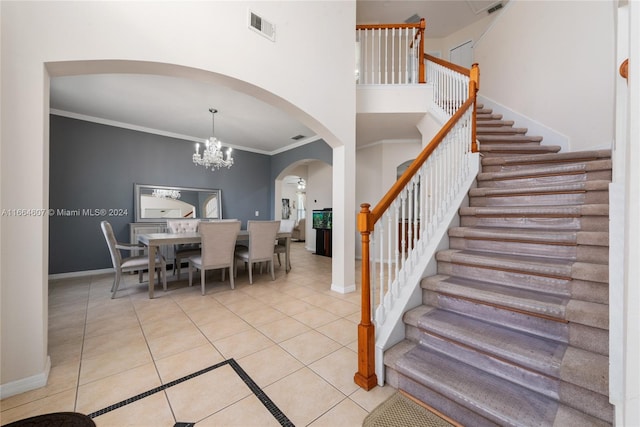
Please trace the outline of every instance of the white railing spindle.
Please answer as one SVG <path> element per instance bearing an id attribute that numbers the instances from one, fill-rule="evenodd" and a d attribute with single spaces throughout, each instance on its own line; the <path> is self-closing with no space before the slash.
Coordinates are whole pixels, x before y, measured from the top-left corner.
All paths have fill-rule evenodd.
<path id="1" fill-rule="evenodd" d="M 358 219 L 358 227 L 362 235 L 363 249 L 362 311 L 361 322 L 358 327 L 358 371 L 354 378 L 357 384 L 368 390 L 376 383 L 384 385 L 383 351 L 396 342 L 404 309 L 409 303 L 440 242 L 446 235 L 446 229 L 455 216 L 457 209 L 478 172 L 479 156 L 475 151 L 475 95 L 479 80 L 479 70 L 475 64 L 469 71 L 428 56 L 426 71 L 433 88 L 433 97 L 428 110 L 445 125 L 372 211 L 369 204 L 363 204 Z M 389 31 L 365 30 L 363 35 L 358 31 L 357 35 L 361 50 L 361 83 L 372 84 L 407 83 L 416 81 L 417 67 L 409 58 L 418 39 L 415 31 L 399 28 L 396 38 L 392 27 L 390 41 Z"/>
<path id="2" fill-rule="evenodd" d="M 400 24 L 396 27 L 368 25 L 358 26 L 356 33 L 356 41 L 359 45 L 358 59 L 358 84 L 375 84 L 379 85 L 398 84 L 416 84 L 420 83 L 419 73 L 420 65 L 424 63 L 421 50 L 423 43 L 422 37 L 424 29 L 424 23 L 418 24 Z"/>

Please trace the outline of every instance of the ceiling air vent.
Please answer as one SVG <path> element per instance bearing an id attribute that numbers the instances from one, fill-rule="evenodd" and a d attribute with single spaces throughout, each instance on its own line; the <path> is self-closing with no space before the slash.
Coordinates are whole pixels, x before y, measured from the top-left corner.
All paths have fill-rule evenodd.
<path id="1" fill-rule="evenodd" d="M 490 14 L 502 8 L 503 7 L 502 3 L 499 3 L 493 6 L 488 9 L 488 14 Z"/>
<path id="2" fill-rule="evenodd" d="M 421 18 L 418 14 L 414 14 L 407 19 L 403 22 L 411 24 L 412 23 L 419 23 L 421 19 Z"/>
<path id="3" fill-rule="evenodd" d="M 290 138 L 293 140 L 297 140 L 295 141 L 302 139 L 306 137 L 303 135 L 297 135 Z"/>
<path id="4" fill-rule="evenodd" d="M 275 41 L 275 25 L 253 12 L 249 10 L 249 28 L 257 32 L 272 41 Z"/>

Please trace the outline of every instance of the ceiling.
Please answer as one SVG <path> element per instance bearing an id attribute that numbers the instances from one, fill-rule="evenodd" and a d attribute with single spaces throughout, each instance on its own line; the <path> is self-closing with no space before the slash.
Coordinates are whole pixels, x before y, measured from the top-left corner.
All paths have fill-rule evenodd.
<path id="1" fill-rule="evenodd" d="M 215 136 L 228 146 L 265 154 L 273 154 L 318 139 L 312 131 L 280 110 L 246 94 L 234 90 L 226 86 L 173 77 L 138 74 L 94 74 L 51 78 L 50 106 L 54 114 L 89 120 L 200 142 L 212 135 L 212 116 L 208 108 L 215 108 Z M 427 20 L 426 38 L 442 38 L 486 16 L 486 9 L 497 2 L 480 0 L 409 1 L 391 0 L 383 1 L 357 0 L 357 24 L 403 22 L 415 14 Z M 379 140 L 419 139 L 414 118 L 388 114 L 378 114 L 359 117 L 357 121 L 357 145 L 361 146 Z M 301 139 L 291 139 L 301 135 Z"/>

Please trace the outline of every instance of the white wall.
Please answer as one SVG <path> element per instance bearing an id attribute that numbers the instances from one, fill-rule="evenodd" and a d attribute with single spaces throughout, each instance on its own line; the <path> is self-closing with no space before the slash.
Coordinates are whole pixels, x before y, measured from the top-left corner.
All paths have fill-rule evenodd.
<path id="1" fill-rule="evenodd" d="M 518 112 L 567 137 L 569 151 L 599 148 L 610 148 L 613 137 L 614 88 L 612 71 L 617 67 L 614 62 L 614 47 L 615 29 L 612 3 L 607 1 L 527 1 L 515 0 L 510 3 L 474 48 L 475 61 L 480 65 L 480 95 Z M 542 141 L 553 145 L 554 141 Z"/>
<path id="2" fill-rule="evenodd" d="M 221 81 L 282 109 L 312 129 L 333 147 L 339 147 L 338 159 L 342 161 L 341 173 L 355 169 L 355 161 L 349 153 L 355 150 L 355 95 L 353 46 L 344 40 L 352 40 L 355 21 L 355 1 L 326 2 L 322 1 L 289 2 L 277 1 L 238 2 L 212 1 L 202 2 L 0 2 L 2 52 L 1 86 L 2 94 L 0 116 L 2 124 L 0 154 L 1 208 L 48 208 L 48 152 L 49 75 L 80 74 L 90 72 L 139 72 L 173 75 L 196 79 Z M 48 219 L 42 216 L 4 217 L 0 218 L 1 260 L 0 283 L 2 338 L 0 372 L 1 394 L 5 396 L 41 385 L 47 374 L 47 299 Z M 247 29 L 247 13 L 249 7 L 276 25 L 277 35 L 275 44 Z M 337 213 L 345 224 L 355 223 L 352 212 L 354 183 L 347 179 L 336 202 L 349 207 Z M 340 271 L 333 270 L 334 282 L 352 282 L 353 262 L 339 265 Z M 353 242 L 348 233 L 336 242 L 340 252 L 352 250 Z M 308 31 L 309 15 L 317 28 L 331 28 L 331 31 Z"/>
<path id="3" fill-rule="evenodd" d="M 617 65 L 628 57 L 630 66 L 628 81 L 619 76 L 615 67 L 618 92 L 616 142 L 612 158 L 614 170 L 613 182 L 610 187 L 610 297 L 610 401 L 616 406 L 615 425 L 624 426 L 640 426 L 640 364 L 638 358 L 640 351 L 640 289 L 637 282 L 640 275 L 640 228 L 638 220 L 640 216 L 640 170 L 637 166 L 640 161 L 640 97 L 640 77 L 637 72 L 640 59 L 640 2 L 620 2 Z"/>
<path id="4" fill-rule="evenodd" d="M 356 173 L 356 195 L 359 212 L 361 203 L 369 203 L 372 210 L 376 205 L 397 180 L 397 167 L 408 160 L 415 159 L 422 149 L 421 141 L 411 142 L 377 143 L 357 150 Z M 359 231 L 356 236 L 356 258 L 360 259 L 362 254 L 361 239 Z"/>
<path id="5" fill-rule="evenodd" d="M 443 38 L 425 38 L 425 52 L 430 52 L 437 51 L 441 53 L 441 58 L 449 62 L 450 50 L 470 40 L 475 44 L 488 29 L 496 18 L 498 18 L 504 9 L 495 12 L 490 15 L 488 14 L 483 18 L 470 25 Z"/>
<path id="6" fill-rule="evenodd" d="M 281 198 L 290 198 L 290 200 L 296 200 L 294 195 L 292 196 L 291 192 L 297 191 L 297 186 L 291 186 L 288 189 L 283 179 L 288 176 L 297 176 L 306 180 L 307 174 L 307 167 L 306 163 L 302 164 L 299 163 L 291 165 L 281 172 L 279 176 L 277 177 L 275 182 L 274 207 L 274 218 L 278 219 L 282 218 L 282 207 Z M 291 213 L 295 216 L 295 211 Z"/>

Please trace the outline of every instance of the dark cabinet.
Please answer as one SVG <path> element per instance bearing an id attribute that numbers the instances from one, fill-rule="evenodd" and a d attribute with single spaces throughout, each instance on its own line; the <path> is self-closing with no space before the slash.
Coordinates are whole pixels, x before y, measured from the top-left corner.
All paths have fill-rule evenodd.
<path id="1" fill-rule="evenodd" d="M 330 257 L 332 256 L 332 213 L 331 209 L 324 209 L 322 210 L 314 210 L 312 213 L 313 227 L 316 231 L 316 250 L 315 254 Z"/>
<path id="2" fill-rule="evenodd" d="M 316 229 L 316 254 L 325 256 L 330 257 L 332 256 L 332 229 Z"/>

